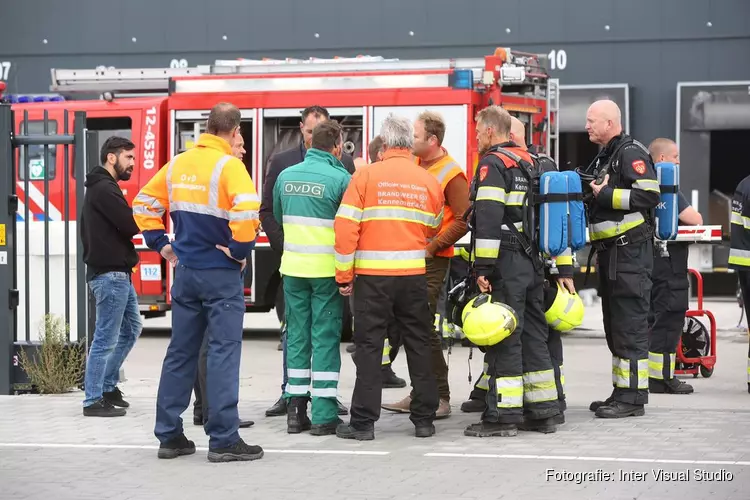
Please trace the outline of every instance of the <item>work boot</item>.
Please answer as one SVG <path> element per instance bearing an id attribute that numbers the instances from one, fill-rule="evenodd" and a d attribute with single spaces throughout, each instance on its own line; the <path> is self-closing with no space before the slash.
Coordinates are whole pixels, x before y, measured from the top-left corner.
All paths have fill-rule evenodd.
<path id="1" fill-rule="evenodd" d="M 408 395 L 401 400 L 395 403 L 380 405 L 383 409 L 399 413 L 410 413 L 410 405 L 412 400 L 411 395 Z"/>
<path id="2" fill-rule="evenodd" d="M 356 429 L 349 424 L 343 424 L 338 425 L 336 429 L 336 436 L 343 439 L 355 439 L 359 441 L 366 440 L 374 440 L 374 428 L 364 429 L 365 430 Z"/>
<path id="3" fill-rule="evenodd" d="M 349 415 L 348 414 L 348 410 L 346 406 L 339 400 L 337 398 L 338 415 L 343 416 Z"/>
<path id="4" fill-rule="evenodd" d="M 528 431 L 544 433 L 555 433 L 557 429 L 555 420 L 557 416 L 540 419 L 525 418 L 523 423 L 518 425 L 518 429 L 524 431 Z M 564 416 L 563 421 L 564 423 Z"/>
<path id="5" fill-rule="evenodd" d="M 657 394 L 689 394 L 694 392 L 693 386 L 675 378 L 663 380 L 649 378 L 649 392 Z"/>
<path id="6" fill-rule="evenodd" d="M 618 401 L 614 401 L 608 405 L 599 407 L 595 412 L 595 416 L 601 418 L 622 418 L 632 416 L 641 416 L 645 415 L 645 410 L 644 405 L 638 405 L 630 404 Z"/>
<path id="7" fill-rule="evenodd" d="M 511 437 L 516 436 L 518 432 L 518 428 L 516 424 L 511 424 L 481 421 L 481 422 L 467 426 L 464 432 L 464 436 L 475 437 Z"/>
<path id="8" fill-rule="evenodd" d="M 165 443 L 161 443 L 158 450 L 158 458 L 163 459 L 173 459 L 181 456 L 194 454 L 196 450 L 194 442 L 187 439 L 184 433 L 173 438 Z"/>
<path id="9" fill-rule="evenodd" d="M 402 388 L 407 386 L 406 381 L 403 379 L 398 377 L 393 370 L 391 364 L 387 364 L 381 368 L 382 378 L 382 388 Z"/>
<path id="10" fill-rule="evenodd" d="M 104 392 L 102 395 L 104 399 L 112 405 L 116 407 L 127 408 L 131 405 L 123 399 L 123 394 L 119 388 L 115 387 L 112 391 L 108 392 Z"/>
<path id="11" fill-rule="evenodd" d="M 208 461 L 213 462 L 251 461 L 262 458 L 264 455 L 263 449 L 259 446 L 246 444 L 240 437 L 239 441 L 230 447 L 222 448 L 209 449 L 207 456 Z"/>
<path id="12" fill-rule="evenodd" d="M 312 424 L 310 431 L 310 435 L 319 436 L 332 435 L 336 434 L 336 430 L 339 425 L 343 424 L 343 422 L 339 417 L 335 420 L 324 424 Z"/>
<path id="13" fill-rule="evenodd" d="M 266 410 L 265 415 L 268 417 L 278 416 L 282 416 L 287 414 L 287 402 L 283 396 L 278 399 L 276 403 Z"/>
<path id="14" fill-rule="evenodd" d="M 287 432 L 290 434 L 297 434 L 311 429 L 311 422 L 307 415 L 307 398 L 292 397 L 287 406 Z"/>
<path id="15" fill-rule="evenodd" d="M 471 413 L 481 413 L 485 411 L 486 407 L 486 403 L 484 400 L 476 399 L 469 399 L 462 404 L 460 408 L 462 412 Z"/>
<path id="16" fill-rule="evenodd" d="M 439 406 L 436 412 L 436 419 L 441 419 L 448 418 L 451 413 L 451 409 L 449 401 L 444 399 L 440 399 Z"/>
<path id="17" fill-rule="evenodd" d="M 610 395 L 606 400 L 602 401 L 593 401 L 590 405 L 589 409 L 593 412 L 596 412 L 600 407 L 607 406 L 613 403 L 614 401 L 614 396 Z"/>
<path id="18" fill-rule="evenodd" d="M 557 425 L 561 425 L 565 423 L 565 417 L 563 412 L 560 412 L 559 414 L 553 417 L 552 418 L 554 424 Z"/>
<path id="19" fill-rule="evenodd" d="M 122 408 L 117 408 L 103 398 L 93 404 L 83 408 L 83 415 L 89 417 L 118 417 L 126 415 L 126 409 Z"/>
<path id="20" fill-rule="evenodd" d="M 419 438 L 424 438 L 433 436 L 436 433 L 435 426 L 432 424 L 426 425 L 415 426 L 415 436 Z"/>

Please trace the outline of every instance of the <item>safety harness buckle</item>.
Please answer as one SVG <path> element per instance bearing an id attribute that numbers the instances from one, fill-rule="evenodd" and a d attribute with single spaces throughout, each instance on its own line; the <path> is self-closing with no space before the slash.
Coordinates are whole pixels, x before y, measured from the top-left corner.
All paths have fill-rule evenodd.
<path id="1" fill-rule="evenodd" d="M 623 234 L 615 240 L 615 245 L 618 246 L 624 246 L 629 244 L 630 242 L 629 238 L 628 238 L 627 234 Z"/>

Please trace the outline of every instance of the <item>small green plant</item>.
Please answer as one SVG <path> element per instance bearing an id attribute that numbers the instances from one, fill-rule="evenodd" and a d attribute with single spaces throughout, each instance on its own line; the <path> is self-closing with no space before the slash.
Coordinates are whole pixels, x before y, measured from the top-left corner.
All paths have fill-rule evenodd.
<path id="1" fill-rule="evenodd" d="M 64 319 L 53 315 L 46 315 L 40 329 L 40 344 L 37 349 L 29 349 L 30 355 L 25 348 L 20 351 L 19 360 L 22 368 L 28 376 L 32 384 L 42 394 L 61 394 L 77 388 L 81 382 L 85 368 L 85 351 L 83 345 L 69 342 L 68 337 L 69 326 L 65 323 Z"/>

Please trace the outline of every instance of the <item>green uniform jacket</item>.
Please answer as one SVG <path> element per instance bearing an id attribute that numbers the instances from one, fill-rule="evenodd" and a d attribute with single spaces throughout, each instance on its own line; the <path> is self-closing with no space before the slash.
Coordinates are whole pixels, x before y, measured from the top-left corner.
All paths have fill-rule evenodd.
<path id="1" fill-rule="evenodd" d="M 280 271 L 281 275 L 306 278 L 335 277 L 334 241 L 335 237 L 333 228 L 335 216 L 351 177 L 341 162 L 330 153 L 314 148 L 309 148 L 303 162 L 285 169 L 279 176 L 274 186 L 273 199 L 273 215 L 283 228 L 284 242 Z"/>

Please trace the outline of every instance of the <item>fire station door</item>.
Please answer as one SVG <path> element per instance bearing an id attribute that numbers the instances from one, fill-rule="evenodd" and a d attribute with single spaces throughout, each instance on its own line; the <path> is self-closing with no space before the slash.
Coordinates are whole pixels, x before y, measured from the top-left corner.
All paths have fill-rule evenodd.
<path id="1" fill-rule="evenodd" d="M 174 110 L 171 132 L 170 151 L 172 156 L 179 154 L 193 147 L 197 142 L 201 134 L 206 132 L 206 121 L 210 111 L 206 110 Z M 256 191 L 260 191 L 259 186 L 262 180 L 258 174 L 257 151 L 256 145 L 259 135 L 257 115 L 258 109 L 241 109 L 241 119 L 240 132 L 244 141 L 244 148 L 245 152 L 242 159 L 251 177 L 255 181 Z M 174 276 L 174 269 L 170 264 L 166 286 L 167 302 L 171 304 L 171 286 Z M 245 289 L 247 295 L 251 286 L 253 275 L 252 266 L 248 266 L 248 271 L 246 276 Z M 170 217 L 168 221 L 168 233 L 172 234 L 172 222 Z"/>

